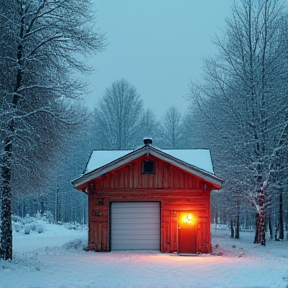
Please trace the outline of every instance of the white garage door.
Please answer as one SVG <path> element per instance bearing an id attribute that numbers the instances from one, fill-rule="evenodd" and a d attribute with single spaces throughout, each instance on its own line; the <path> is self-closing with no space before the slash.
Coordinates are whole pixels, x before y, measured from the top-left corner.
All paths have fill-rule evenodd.
<path id="1" fill-rule="evenodd" d="M 159 202 L 115 202 L 111 204 L 111 250 L 160 250 L 160 207 Z"/>

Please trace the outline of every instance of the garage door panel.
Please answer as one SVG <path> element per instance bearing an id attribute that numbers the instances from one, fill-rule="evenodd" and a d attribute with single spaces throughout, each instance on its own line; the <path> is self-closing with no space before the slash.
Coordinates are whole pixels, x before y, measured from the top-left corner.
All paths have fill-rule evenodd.
<path id="1" fill-rule="evenodd" d="M 124 234 L 130 234 L 128 235 L 135 234 L 132 232 L 136 229 L 138 229 L 137 234 L 142 235 L 149 234 L 153 234 L 157 235 L 159 234 L 159 230 L 158 228 L 150 229 L 143 229 L 139 230 L 139 226 L 135 225 L 136 226 L 130 227 L 124 231 L 127 232 Z M 113 235 L 117 236 L 118 235 L 122 235 L 123 233 L 123 229 L 114 229 L 113 234 Z"/>
<path id="2" fill-rule="evenodd" d="M 121 240 L 125 240 L 129 241 L 129 239 L 133 240 L 133 239 L 135 240 L 136 239 L 140 241 L 141 240 L 146 240 L 150 241 L 150 240 L 152 241 L 160 239 L 157 237 L 159 236 L 154 236 L 154 237 L 148 234 L 134 235 L 136 234 L 129 235 L 129 238 L 127 238 L 127 235 L 120 234 L 114 239 Z"/>
<path id="3" fill-rule="evenodd" d="M 158 212 L 157 214 L 153 211 L 154 213 L 146 212 L 148 213 L 143 212 L 139 212 L 131 213 L 124 212 L 120 214 L 121 213 L 114 213 L 113 218 L 118 219 L 136 219 L 134 218 L 140 219 L 138 218 L 142 219 L 144 217 L 148 219 L 150 218 L 154 218 L 155 220 L 155 216 L 158 217 Z"/>
<path id="4" fill-rule="evenodd" d="M 125 248 L 130 246 L 131 247 L 138 247 L 138 249 L 142 249 L 141 246 L 145 246 L 145 247 L 150 245 L 151 248 L 148 249 L 152 249 L 152 245 L 156 244 L 155 243 L 155 239 L 138 239 L 139 240 L 137 241 L 133 241 L 133 243 L 127 243 L 127 239 L 121 239 L 115 244 L 120 246 L 121 245 L 125 246 Z M 138 240 L 136 239 L 134 239 L 134 240 Z M 130 249 L 132 248 L 127 248 Z M 154 247 L 153 249 L 155 249 Z"/>
<path id="5" fill-rule="evenodd" d="M 119 218 L 113 219 L 113 223 L 115 224 L 119 224 L 117 225 L 122 226 L 120 225 L 124 226 L 120 228 L 122 228 L 127 227 L 129 225 L 135 224 L 142 225 L 149 224 L 150 227 L 154 225 L 156 227 L 158 227 L 160 222 L 160 221 L 155 220 L 155 218 L 146 218 L 142 217 L 144 218 L 130 218 L 132 219 Z M 158 215 L 157 216 L 158 218 Z"/>
<path id="6" fill-rule="evenodd" d="M 111 204 L 111 250 L 133 250 L 137 249 L 159 250 L 160 246 L 160 206 L 158 202 L 116 202 Z"/>
<path id="7" fill-rule="evenodd" d="M 119 240 L 112 242 L 112 250 L 159 250 L 159 240 L 157 240 L 157 241 L 153 239 L 148 241 L 147 239 L 141 240 L 143 241 L 139 241 L 136 239 L 132 239 L 128 238 L 130 239 L 120 240 L 122 241 Z"/>
<path id="8" fill-rule="evenodd" d="M 157 250 L 159 249 L 155 249 L 155 245 L 153 244 L 149 245 L 144 243 L 144 244 L 124 244 L 116 245 L 118 244 L 114 245 L 113 251 L 114 250 Z M 145 246 L 145 248 L 140 248 L 143 247 L 144 245 L 145 244 Z"/>
<path id="9" fill-rule="evenodd" d="M 155 208 L 153 204 L 151 207 L 147 207 L 147 208 L 143 206 L 137 207 L 135 207 L 135 208 L 131 206 L 131 207 L 128 206 L 122 207 L 118 209 L 116 208 L 114 213 L 117 214 L 122 214 L 124 212 L 132 214 L 143 213 L 147 214 L 148 213 L 155 213 Z M 123 209 L 129 209 L 129 212 L 128 210 L 124 211 Z M 135 204 L 134 202 L 133 204 Z"/>
<path id="10" fill-rule="evenodd" d="M 132 202 L 112 202 L 116 204 L 121 203 L 121 207 L 115 207 L 115 210 L 120 209 L 122 209 L 122 207 L 132 209 L 138 209 L 142 208 L 147 209 L 145 208 L 149 209 L 149 207 L 147 207 L 147 203 L 153 204 L 149 206 L 152 207 L 153 205 L 159 203 L 157 202 L 134 202 L 130 201 Z M 137 208 L 136 206 L 133 207 L 134 204 L 137 204 Z"/>

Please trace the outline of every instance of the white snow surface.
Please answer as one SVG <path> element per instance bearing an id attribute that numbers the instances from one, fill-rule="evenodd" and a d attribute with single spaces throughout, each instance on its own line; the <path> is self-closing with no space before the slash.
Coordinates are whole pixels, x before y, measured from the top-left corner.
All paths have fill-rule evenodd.
<path id="1" fill-rule="evenodd" d="M 94 151 L 93 151 L 88 161 L 86 168 L 85 173 L 88 173 L 105 165 L 132 152 L 134 150 L 96 150 Z"/>
<path id="2" fill-rule="evenodd" d="M 206 149 L 172 149 L 168 150 L 160 150 L 169 155 L 173 157 L 211 173 L 214 173 L 210 150 Z M 85 171 L 86 174 L 105 165 L 134 151 L 132 150 L 96 150 L 92 152 L 92 153 L 88 161 Z"/>
<path id="3" fill-rule="evenodd" d="M 21 232 L 13 232 L 14 242 L 14 257 L 12 261 L 0 261 L 0 288 L 81 288 L 108 287 L 127 288 L 131 287 L 144 288 L 173 288 L 266 288 L 288 288 L 288 240 L 278 242 L 268 239 L 266 247 L 253 244 L 253 232 L 241 232 L 241 240 L 230 238 L 227 230 L 219 230 L 213 231 L 213 241 L 214 253 L 222 256 L 213 255 L 183 256 L 172 254 L 164 254 L 157 251 L 120 251 L 104 252 L 84 251 L 83 247 L 87 244 L 87 230 L 69 230 L 63 226 L 48 224 L 44 224 L 44 233 L 39 234 L 33 231 L 29 235 L 25 235 Z"/>

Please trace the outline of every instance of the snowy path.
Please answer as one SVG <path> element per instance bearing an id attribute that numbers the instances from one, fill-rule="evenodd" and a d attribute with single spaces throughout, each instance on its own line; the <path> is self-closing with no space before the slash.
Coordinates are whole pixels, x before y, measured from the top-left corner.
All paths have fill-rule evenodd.
<path id="1" fill-rule="evenodd" d="M 161 287 L 224 288 L 288 288 L 288 241 L 278 242 L 269 240 L 266 248 L 252 244 L 253 233 L 241 233 L 242 240 L 230 239 L 226 232 L 214 232 L 213 245 L 220 244 L 218 250 L 223 252 L 223 256 L 200 255 L 196 256 L 180 256 L 151 251 L 130 251 L 99 253 L 82 251 L 82 244 L 86 242 L 86 231 L 72 231 L 60 226 L 50 225 L 44 234 L 37 234 L 25 235 L 15 234 L 15 257 L 12 263 L 0 262 L 0 288 L 74 288 L 115 287 L 120 288 L 137 287 Z M 65 245 L 70 240 L 76 240 Z"/>

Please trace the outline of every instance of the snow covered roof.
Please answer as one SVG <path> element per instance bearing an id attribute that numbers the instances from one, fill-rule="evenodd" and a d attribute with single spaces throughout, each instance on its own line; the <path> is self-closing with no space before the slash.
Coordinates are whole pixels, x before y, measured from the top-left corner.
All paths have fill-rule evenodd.
<path id="1" fill-rule="evenodd" d="M 224 181 L 222 178 L 215 176 L 213 168 L 210 150 L 206 149 L 189 149 L 161 150 L 150 145 L 145 145 L 140 148 L 135 150 L 103 150 L 93 151 L 84 170 L 84 174 L 71 182 L 75 188 L 79 188 L 88 182 L 98 177 L 130 162 L 148 153 L 154 156 L 201 178 L 213 184 L 215 188 L 220 189 Z"/>
<path id="2" fill-rule="evenodd" d="M 134 150 L 95 150 L 97 151 L 93 151 L 89 158 L 88 162 L 84 171 L 85 174 L 90 172 L 103 166 L 111 162 L 128 154 L 132 152 Z"/>
<path id="3" fill-rule="evenodd" d="M 165 153 L 170 155 L 175 158 L 206 171 L 210 173 L 214 173 L 210 150 L 206 149 L 173 149 L 169 150 L 160 150 Z M 135 150 L 97 150 L 92 152 L 84 171 L 85 174 L 88 173 L 105 165 L 134 151 Z"/>

